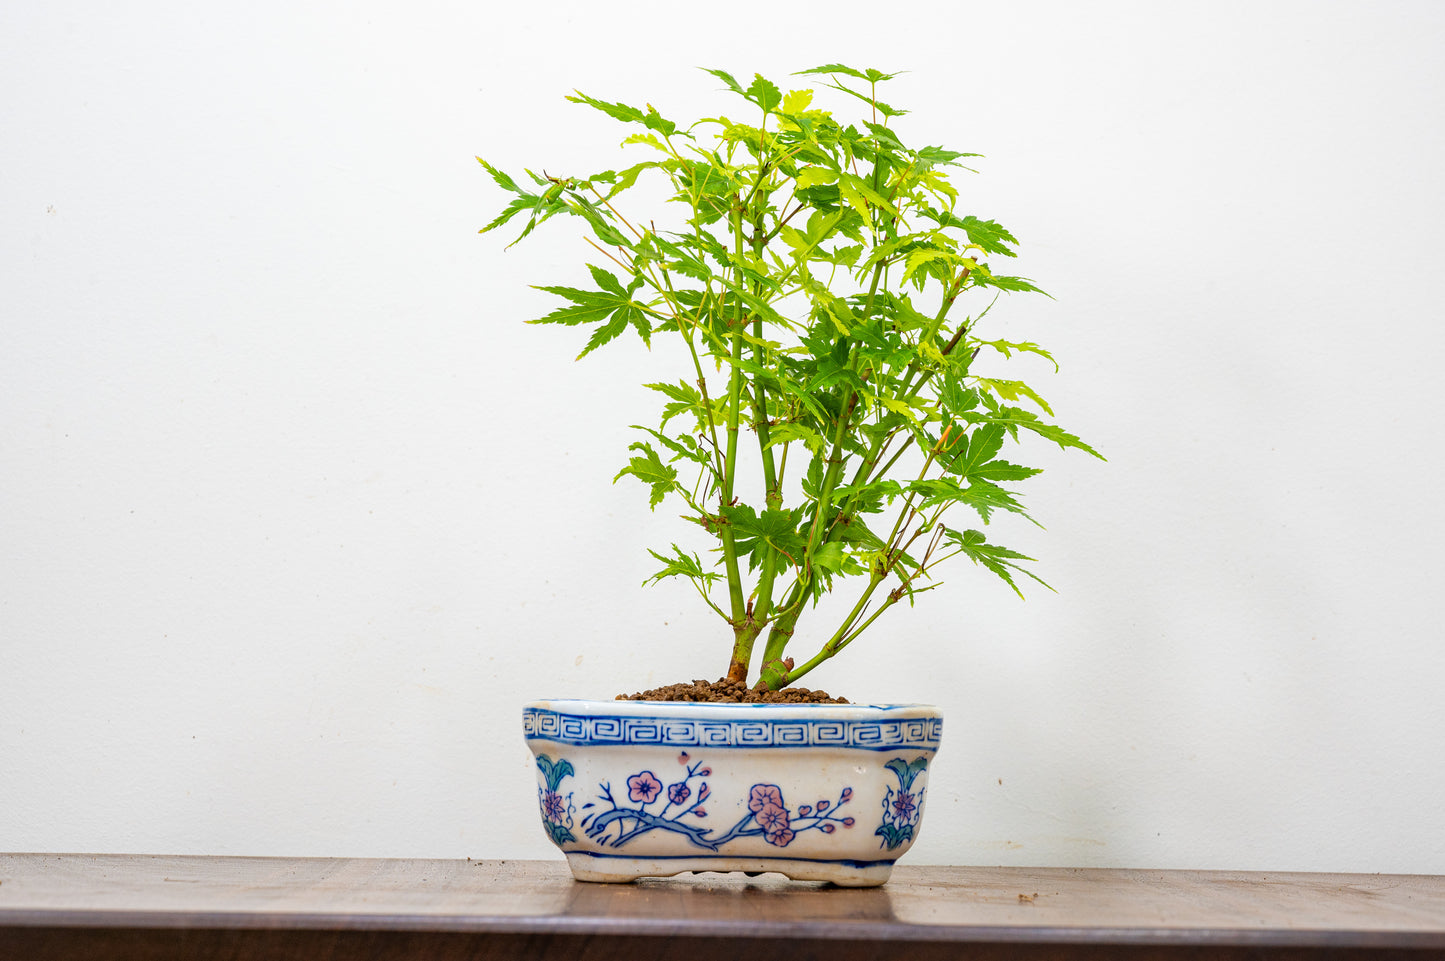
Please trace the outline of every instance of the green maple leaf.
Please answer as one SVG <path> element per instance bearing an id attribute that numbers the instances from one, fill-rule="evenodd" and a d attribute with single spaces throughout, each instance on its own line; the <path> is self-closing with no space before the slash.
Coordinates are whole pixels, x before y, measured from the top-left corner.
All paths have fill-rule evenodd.
<path id="1" fill-rule="evenodd" d="M 992 460 L 1001 448 L 1006 430 L 1001 424 L 986 424 L 976 428 L 968 435 L 966 443 L 946 466 L 947 471 L 966 477 L 970 476 L 973 471 Z"/>
<path id="2" fill-rule="evenodd" d="M 778 87 L 760 74 L 755 74 L 753 82 L 744 93 L 747 98 L 760 106 L 767 113 L 771 113 L 782 103 L 783 97 Z"/>
<path id="3" fill-rule="evenodd" d="M 612 274 L 602 268 L 588 266 L 601 290 L 587 291 L 569 287 L 539 286 L 535 288 L 571 300 L 569 305 L 561 307 L 542 317 L 527 322 L 534 324 L 561 324 L 571 326 L 595 323 L 599 325 L 577 359 L 619 336 L 629 325 L 633 326 L 646 343 L 650 341 L 652 329 L 647 317 L 647 307 L 631 298 L 642 283 L 640 277 L 626 290 Z"/>
<path id="4" fill-rule="evenodd" d="M 981 220 L 971 215 L 958 220 L 956 224 L 965 230 L 971 243 L 981 248 L 989 254 L 1016 257 L 1016 253 L 1009 245 L 1017 245 L 1018 241 L 1008 230 L 991 220 Z"/>
<path id="5" fill-rule="evenodd" d="M 635 107 L 620 103 L 610 103 L 593 98 L 579 91 L 574 91 L 575 95 L 565 98 L 571 102 L 585 104 L 601 111 L 622 122 L 639 123 L 665 136 L 672 136 L 676 131 L 676 124 L 660 116 L 654 107 L 649 104 L 645 111 Z"/>
<path id="6" fill-rule="evenodd" d="M 765 545 L 779 552 L 792 564 L 800 563 L 807 544 L 806 538 L 797 533 L 797 512 L 772 509 L 765 509 L 760 515 L 749 505 L 740 504 L 722 508 L 721 514 L 733 528 L 738 555 L 750 555 L 750 563 L 754 565 L 761 559 L 757 556 L 759 545 Z"/>
<path id="7" fill-rule="evenodd" d="M 660 582 L 662 579 L 675 576 L 683 576 L 708 584 L 719 579 L 720 575 L 704 569 L 698 556 L 685 554 L 677 544 L 671 544 L 674 554 L 670 557 L 649 549 L 648 553 L 665 565 L 662 569 L 644 581 L 644 585 Z"/>
<path id="8" fill-rule="evenodd" d="M 639 441 L 630 445 L 629 450 L 640 451 L 642 455 L 631 458 L 627 466 L 623 467 L 613 478 L 613 483 L 625 475 L 631 475 L 651 486 L 650 507 L 655 508 L 664 498 L 666 494 L 678 487 L 676 469 L 662 462 L 657 452 L 648 443 Z"/>
<path id="9" fill-rule="evenodd" d="M 945 528 L 947 540 L 957 546 L 960 552 L 978 564 L 993 572 L 1003 580 L 1022 598 L 1023 594 L 1014 580 L 1011 571 L 1022 573 L 1052 591 L 1052 587 L 1031 572 L 1021 567 L 1016 561 L 1033 561 L 1034 559 L 1023 554 L 997 545 L 988 544 L 983 533 L 976 530 L 957 531 Z"/>

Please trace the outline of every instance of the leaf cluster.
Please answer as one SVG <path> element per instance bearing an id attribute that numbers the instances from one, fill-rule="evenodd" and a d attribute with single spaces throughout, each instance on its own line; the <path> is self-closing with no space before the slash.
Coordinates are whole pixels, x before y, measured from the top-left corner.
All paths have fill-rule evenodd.
<path id="1" fill-rule="evenodd" d="M 950 525 L 955 514 L 973 515 L 984 527 L 1000 512 L 1031 518 L 1014 486 L 1039 472 L 1004 457 L 1004 445 L 1034 436 L 1099 457 L 1087 443 L 1053 423 L 1049 403 L 1023 380 L 996 376 L 980 358 L 1053 357 L 1036 343 L 983 337 L 978 328 L 1001 293 L 1043 293 L 1029 278 L 994 271 L 993 262 L 1016 257 L 1018 240 L 1000 223 L 961 211 L 952 173 L 977 154 L 905 143 L 892 123 L 908 112 L 878 99 L 877 87 L 897 75 L 831 63 L 800 72 L 844 99 L 848 115 L 819 107 L 814 89 L 785 89 L 757 74 L 746 85 L 720 68 L 706 71 L 739 99 L 737 113 L 679 124 L 648 104 L 641 108 L 576 93 L 567 99 L 615 118 L 630 129 L 622 145 L 646 150 L 645 159 L 624 168 L 571 178 L 526 172 L 527 186 L 485 161 L 481 163 L 510 200 L 483 232 L 522 220 L 518 241 L 558 214 L 580 219 L 590 250 L 592 288 L 540 286 L 563 303 L 532 322 L 589 328 L 579 358 L 631 331 L 648 344 L 659 332 L 681 339 L 690 362 L 676 381 L 645 385 L 662 396 L 660 422 L 641 431 L 616 479 L 629 475 L 646 485 L 653 508 L 672 500 L 713 542 L 708 560 L 677 546 L 652 555 L 664 565 L 649 581 L 683 577 L 730 627 L 729 676 L 781 688 L 847 646 L 891 606 L 937 586 L 935 567 L 951 557 L 964 556 L 1022 594 L 1015 576 L 1031 558 L 991 542 L 976 528 Z M 849 582 L 860 586 L 857 604 L 805 663 L 785 655 L 804 611 Z M 628 194 L 643 174 L 664 179 L 675 215 L 667 228 L 624 213 Z M 763 496 L 751 505 L 738 494 L 744 479 Z"/>

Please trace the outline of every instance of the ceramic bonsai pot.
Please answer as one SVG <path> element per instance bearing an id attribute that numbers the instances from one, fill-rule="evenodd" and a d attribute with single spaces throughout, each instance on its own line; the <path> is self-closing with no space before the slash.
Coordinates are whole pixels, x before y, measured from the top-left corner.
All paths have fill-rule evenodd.
<path id="1" fill-rule="evenodd" d="M 565 854 L 574 877 L 582 881 L 625 882 L 646 876 L 669 876 L 692 871 L 778 872 L 796 880 L 823 880 L 846 886 L 881 886 L 917 836 L 927 788 L 928 768 L 939 746 L 943 718 L 936 708 L 925 705 L 779 705 L 620 701 L 554 700 L 529 703 L 523 710 L 523 733 L 536 761 L 539 806 L 545 832 Z"/>

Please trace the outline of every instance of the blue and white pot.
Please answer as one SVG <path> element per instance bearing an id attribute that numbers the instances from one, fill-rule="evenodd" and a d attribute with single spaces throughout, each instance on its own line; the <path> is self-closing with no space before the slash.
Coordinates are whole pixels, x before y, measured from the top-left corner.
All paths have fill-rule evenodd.
<path id="1" fill-rule="evenodd" d="M 558 700 L 530 702 L 523 710 L 524 735 L 536 761 L 539 806 L 545 832 L 565 854 L 576 880 L 617 882 L 696 871 L 778 872 L 797 880 L 824 880 L 847 886 L 880 886 L 917 837 L 927 790 L 928 770 L 939 745 L 943 718 L 935 707 L 924 705 L 780 705 Z"/>

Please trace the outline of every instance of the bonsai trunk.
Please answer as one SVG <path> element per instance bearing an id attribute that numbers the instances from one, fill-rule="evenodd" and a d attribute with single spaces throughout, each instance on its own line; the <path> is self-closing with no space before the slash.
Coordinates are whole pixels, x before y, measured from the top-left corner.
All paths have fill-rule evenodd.
<path id="1" fill-rule="evenodd" d="M 746 683 L 748 676 L 753 646 L 756 639 L 761 631 L 761 624 L 752 619 L 750 611 L 748 618 L 741 624 L 734 627 L 735 641 L 726 677 L 729 682 Z"/>

